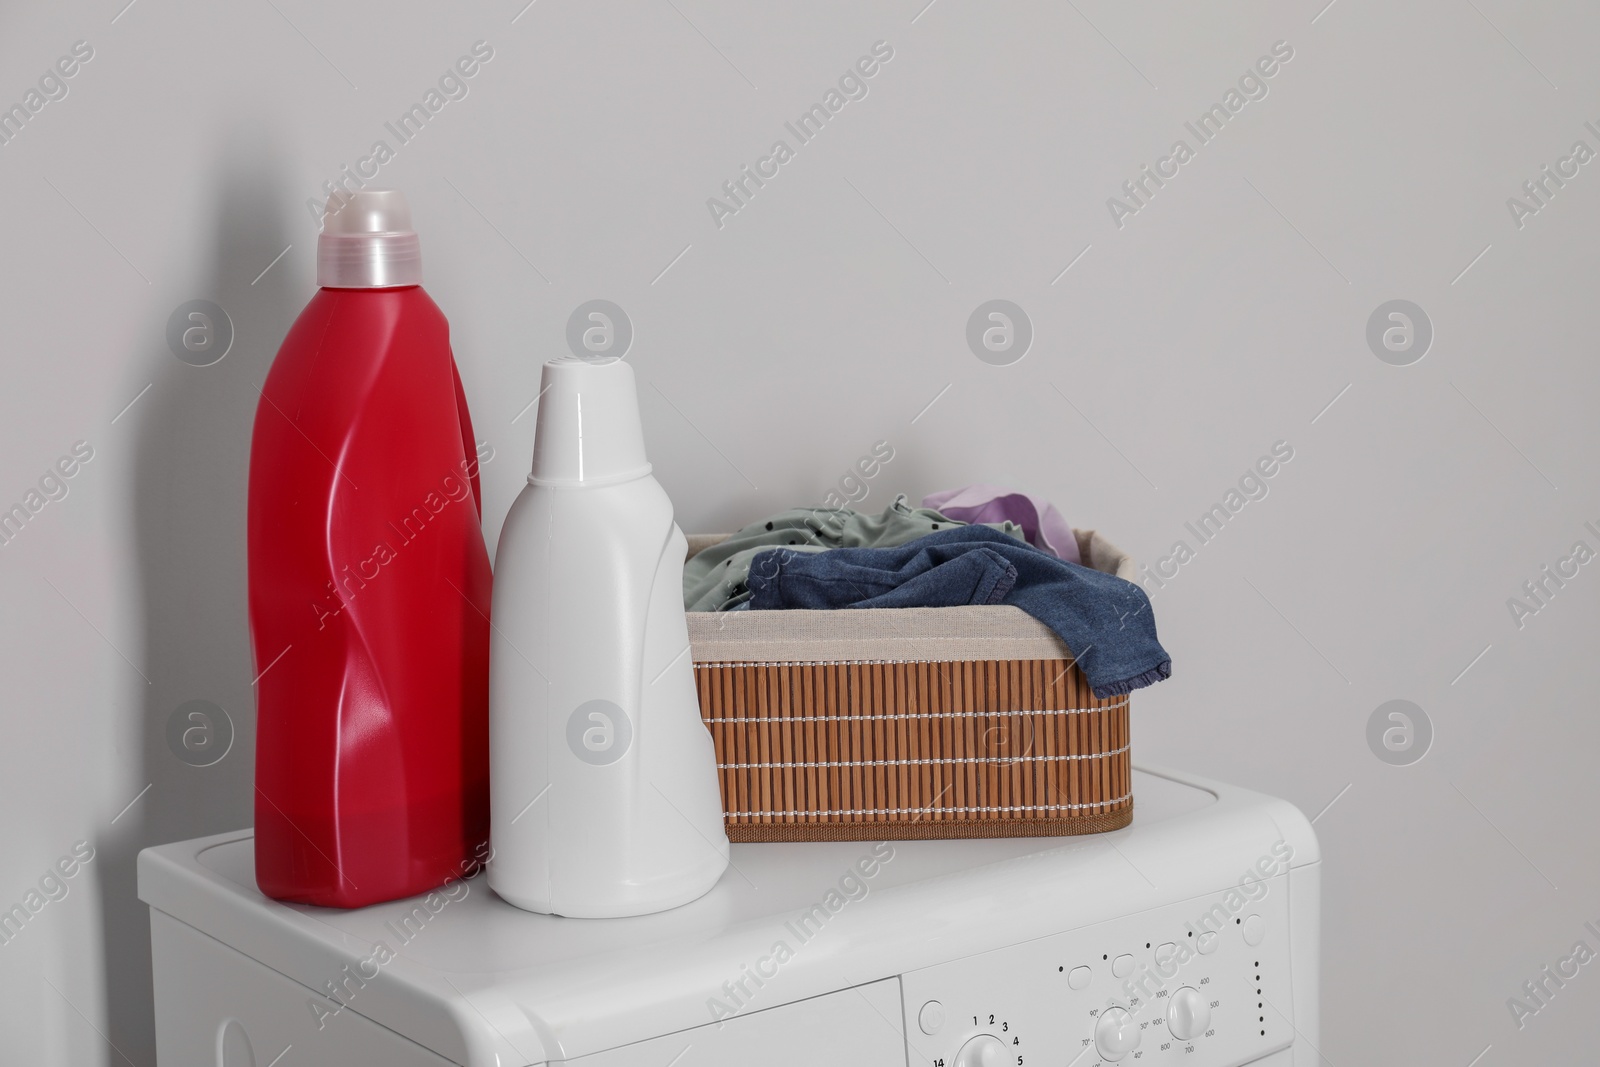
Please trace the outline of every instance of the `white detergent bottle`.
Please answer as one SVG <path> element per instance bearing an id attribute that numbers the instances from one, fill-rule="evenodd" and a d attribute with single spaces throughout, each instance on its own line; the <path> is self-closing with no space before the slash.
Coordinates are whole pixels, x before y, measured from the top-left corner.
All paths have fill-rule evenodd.
<path id="1" fill-rule="evenodd" d="M 506 901 L 530 911 L 576 917 L 615 917 L 655 912 L 693 901 L 715 885 L 728 864 L 714 747 L 699 714 L 681 590 L 687 542 L 645 456 L 633 370 L 618 358 L 603 362 L 567 357 L 544 364 L 531 475 L 504 522 L 495 563 L 490 664 L 491 886 Z"/>

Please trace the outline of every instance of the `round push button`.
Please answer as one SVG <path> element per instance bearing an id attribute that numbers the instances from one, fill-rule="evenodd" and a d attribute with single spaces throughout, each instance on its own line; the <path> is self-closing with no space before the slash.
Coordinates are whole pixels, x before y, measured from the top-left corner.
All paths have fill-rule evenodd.
<path id="1" fill-rule="evenodd" d="M 1218 947 L 1219 937 L 1215 931 L 1204 931 L 1197 940 L 1197 949 L 1200 954 L 1207 955 L 1214 953 Z"/>
<path id="2" fill-rule="evenodd" d="M 1080 990 L 1085 988 L 1089 985 L 1092 974 L 1091 969 L 1087 966 L 1077 966 L 1068 973 L 1068 985 L 1073 990 Z"/>
<path id="3" fill-rule="evenodd" d="M 1121 954 L 1112 961 L 1112 975 L 1117 978 L 1123 978 L 1132 973 L 1134 965 L 1134 957 L 1130 954 Z"/>
<path id="4" fill-rule="evenodd" d="M 931 1036 L 937 1034 L 944 1024 L 944 1012 L 941 1002 L 934 1000 L 930 1000 L 921 1007 L 918 1017 L 918 1024 L 923 1033 Z"/>
<path id="5" fill-rule="evenodd" d="M 1242 925 L 1243 935 L 1246 944 L 1253 947 L 1260 944 L 1264 937 L 1266 922 L 1260 914 L 1252 914 L 1245 919 Z"/>

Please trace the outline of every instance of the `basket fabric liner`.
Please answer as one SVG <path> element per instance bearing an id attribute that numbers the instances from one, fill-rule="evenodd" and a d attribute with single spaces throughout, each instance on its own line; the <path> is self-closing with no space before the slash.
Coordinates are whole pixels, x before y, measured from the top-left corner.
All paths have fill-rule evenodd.
<path id="1" fill-rule="evenodd" d="M 1065 646 L 1049 628 L 1013 606 L 868 610 L 691 612 L 687 617 L 701 713 L 715 741 L 726 828 L 733 841 L 857 840 L 1055 835 L 1101 832 L 1127 825 L 1132 814 L 1127 696 L 1097 699 Z M 1085 565 L 1134 580 L 1134 562 L 1093 531 L 1075 531 Z M 726 535 L 691 535 L 690 556 Z"/>

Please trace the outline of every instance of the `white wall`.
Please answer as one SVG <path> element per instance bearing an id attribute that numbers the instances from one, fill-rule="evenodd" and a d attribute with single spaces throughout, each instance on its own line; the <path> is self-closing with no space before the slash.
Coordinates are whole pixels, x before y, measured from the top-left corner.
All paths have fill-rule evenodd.
<path id="1" fill-rule="evenodd" d="M 94 56 L 0 153 L 0 506 L 10 506 L 80 439 L 95 456 L 0 553 L 6 741 L 0 745 L 0 906 L 10 906 L 81 839 L 96 855 L 0 954 L 0 1060 L 32 1064 L 153 1064 L 147 921 L 133 891 L 138 848 L 249 823 L 253 669 L 245 621 L 244 484 L 256 386 L 313 283 L 315 223 L 304 202 L 375 139 L 478 39 L 495 57 L 381 173 L 408 193 L 422 234 L 428 288 L 448 314 L 478 430 L 499 452 L 485 472 L 490 538 L 522 481 L 540 361 L 563 352 L 568 313 L 599 296 L 629 312 L 651 455 L 688 531 L 727 530 L 777 508 L 814 501 L 878 438 L 897 449 L 867 504 L 983 478 L 1035 490 L 1153 564 L 1277 440 L 1293 444 L 1294 460 L 1154 597 L 1175 677 L 1136 699 L 1136 754 L 1286 796 L 1314 815 L 1327 857 L 1323 1053 L 1339 1062 L 1484 1063 L 1572 1062 L 1600 992 L 1600 976 L 1580 975 L 1519 1032 L 1504 1002 L 1600 919 L 1594 648 L 1600 614 L 1600 567 L 1588 566 L 1519 630 L 1506 599 L 1600 522 L 1594 478 L 1600 166 L 1588 165 L 1519 229 L 1505 201 L 1600 123 L 1599 12 L 1588 4 L 1469 0 L 1178 3 L 974 4 L 951 0 L 777 5 L 689 1 L 384 4 L 7 1 L 0 9 L 0 104 L 12 103 L 79 39 Z M 869 88 L 719 230 L 705 201 L 772 142 L 877 40 L 895 51 Z M 1278 40 L 1294 58 L 1134 216 L 1115 226 L 1105 201 L 1172 142 Z M 963 338 L 972 309 L 996 296 L 1020 303 L 1037 331 L 1031 352 L 1011 367 L 980 363 Z M 203 369 L 176 360 L 163 336 L 172 310 L 200 297 L 222 305 L 237 331 L 227 358 Z M 239 734 L 225 759 L 201 769 L 177 760 L 164 736 L 173 708 L 194 698 L 225 707 Z M 1421 304 L 1437 332 L 1426 358 L 1403 368 L 1378 361 L 1363 337 L 1370 312 L 1395 297 Z M 1388 767 L 1367 749 L 1367 718 L 1393 697 L 1419 703 L 1437 734 L 1421 763 Z"/>

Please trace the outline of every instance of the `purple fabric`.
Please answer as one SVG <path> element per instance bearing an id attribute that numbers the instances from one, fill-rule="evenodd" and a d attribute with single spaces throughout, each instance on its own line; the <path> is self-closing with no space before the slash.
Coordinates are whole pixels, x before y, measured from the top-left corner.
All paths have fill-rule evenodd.
<path id="1" fill-rule="evenodd" d="M 969 523 L 995 523 L 1010 521 L 1022 528 L 1028 543 L 1063 560 L 1081 565 L 1079 548 L 1070 526 L 1053 505 L 1027 494 L 987 484 L 975 484 L 960 488 L 936 492 L 923 498 L 922 507 L 933 509 L 952 519 Z"/>

